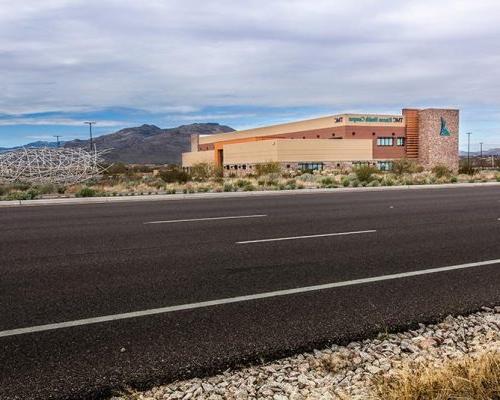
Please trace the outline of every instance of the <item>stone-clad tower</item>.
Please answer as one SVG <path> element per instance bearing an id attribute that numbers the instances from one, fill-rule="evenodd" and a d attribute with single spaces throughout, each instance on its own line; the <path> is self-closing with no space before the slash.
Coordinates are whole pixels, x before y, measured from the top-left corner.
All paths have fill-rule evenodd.
<path id="1" fill-rule="evenodd" d="M 452 109 L 425 109 L 418 112 L 419 140 L 419 147 L 418 158 L 419 162 L 424 168 L 429 169 L 437 165 L 444 165 L 456 172 L 459 167 L 459 111 Z"/>

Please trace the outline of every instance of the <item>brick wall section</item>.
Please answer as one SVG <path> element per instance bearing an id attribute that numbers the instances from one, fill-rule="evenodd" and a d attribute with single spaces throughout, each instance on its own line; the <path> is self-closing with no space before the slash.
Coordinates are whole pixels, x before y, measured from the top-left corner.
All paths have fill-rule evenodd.
<path id="1" fill-rule="evenodd" d="M 440 164 L 445 165 L 454 171 L 458 171 L 459 165 L 459 110 L 427 109 L 419 111 L 419 162 L 425 169 L 431 169 L 435 166 Z M 446 126 L 451 136 L 443 136 L 440 134 L 441 130 L 441 117 L 446 122 Z"/>

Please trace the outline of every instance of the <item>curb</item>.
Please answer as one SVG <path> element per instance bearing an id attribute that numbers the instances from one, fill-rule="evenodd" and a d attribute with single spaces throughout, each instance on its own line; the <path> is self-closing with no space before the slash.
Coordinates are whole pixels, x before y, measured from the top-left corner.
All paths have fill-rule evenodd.
<path id="1" fill-rule="evenodd" d="M 500 182 L 483 182 L 479 183 L 465 183 L 443 184 L 415 185 L 373 187 L 341 188 L 297 189 L 280 191 L 272 190 L 268 191 L 236 192 L 198 193 L 191 194 L 157 195 L 146 195 L 119 197 L 66 198 L 53 199 L 0 201 L 0 208 L 12 208 L 26 206 L 74 205 L 89 204 L 121 203 L 126 202 L 157 201 L 168 201 L 191 200 L 248 197 L 277 196 L 301 194 L 305 195 L 309 194 L 367 192 L 410 190 L 454 189 L 459 188 L 490 187 L 500 187 Z"/>

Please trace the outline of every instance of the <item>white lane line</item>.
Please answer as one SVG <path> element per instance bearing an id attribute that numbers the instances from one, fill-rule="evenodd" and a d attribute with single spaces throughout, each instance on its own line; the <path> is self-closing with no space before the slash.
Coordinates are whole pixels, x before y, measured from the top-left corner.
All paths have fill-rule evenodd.
<path id="1" fill-rule="evenodd" d="M 256 215 L 231 216 L 213 217 L 201 218 L 189 219 L 167 220 L 162 221 L 158 221 L 144 222 L 144 224 L 161 224 L 169 223 L 192 222 L 200 221 L 221 220 L 238 219 L 253 218 L 258 218 L 267 217 L 267 215 L 263 214 L 258 214 Z"/>
<path id="2" fill-rule="evenodd" d="M 336 236 L 340 236 L 360 234 L 374 233 L 378 231 L 374 230 L 365 230 L 363 231 L 344 232 L 336 233 L 320 234 L 300 236 L 263 239 L 243 241 L 236 242 L 236 244 L 242 244 L 259 243 L 266 242 L 281 241 L 292 240 L 305 239 L 323 237 Z"/>
<path id="3" fill-rule="evenodd" d="M 346 281 L 274 291 L 250 295 L 246 295 L 229 298 L 158 308 L 91 318 L 49 324 L 9 330 L 0 331 L 0 337 L 5 337 L 73 327 L 113 321 L 147 316 L 152 315 L 170 313 L 185 310 L 189 310 L 254 300 L 291 295 L 335 288 L 391 280 L 424 275 L 491 265 L 500 264 L 500 259 L 491 260 L 444 267 L 433 268 L 421 270 L 357 279 Z"/>

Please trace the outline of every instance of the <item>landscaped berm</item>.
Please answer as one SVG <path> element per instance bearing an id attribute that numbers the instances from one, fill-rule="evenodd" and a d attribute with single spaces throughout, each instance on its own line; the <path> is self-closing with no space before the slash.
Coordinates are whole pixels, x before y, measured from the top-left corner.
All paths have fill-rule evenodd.
<path id="1" fill-rule="evenodd" d="M 107 167 L 103 174 L 80 184 L 69 185 L 57 184 L 31 184 L 22 181 L 0 185 L 0 200 L 25 200 L 60 197 L 130 196 L 154 194 L 172 195 L 177 194 L 216 192 L 258 191 L 325 188 L 333 189 L 344 187 L 366 187 L 489 182 L 500 182 L 500 170 L 472 168 L 465 162 L 458 172 L 453 171 L 444 165 L 438 165 L 427 171 L 413 160 L 402 159 L 393 161 L 391 171 L 382 171 L 370 165 L 361 165 L 357 167 L 335 168 L 319 170 L 284 170 L 280 163 L 270 162 L 256 165 L 251 174 L 240 176 L 233 172 L 224 175 L 221 168 L 208 163 L 201 163 L 193 165 L 188 172 L 177 166 L 168 166 L 158 167 L 115 164 Z"/>

